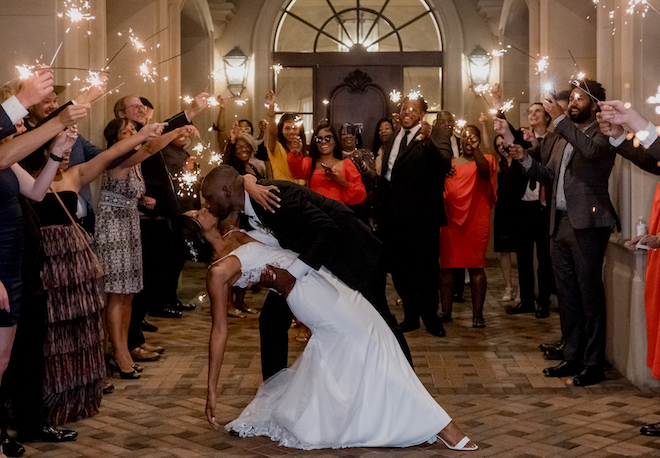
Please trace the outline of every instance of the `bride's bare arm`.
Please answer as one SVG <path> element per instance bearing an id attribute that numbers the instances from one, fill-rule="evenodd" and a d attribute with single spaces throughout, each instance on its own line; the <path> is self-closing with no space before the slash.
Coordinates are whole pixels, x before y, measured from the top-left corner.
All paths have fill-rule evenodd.
<path id="1" fill-rule="evenodd" d="M 206 412 L 208 422 L 216 429 L 220 427 L 216 419 L 216 392 L 219 375 L 223 360 L 227 336 L 227 306 L 229 290 L 240 274 L 240 263 L 236 257 L 230 256 L 209 268 L 207 276 L 207 289 L 211 302 L 212 324 L 209 345 L 209 365 Z"/>

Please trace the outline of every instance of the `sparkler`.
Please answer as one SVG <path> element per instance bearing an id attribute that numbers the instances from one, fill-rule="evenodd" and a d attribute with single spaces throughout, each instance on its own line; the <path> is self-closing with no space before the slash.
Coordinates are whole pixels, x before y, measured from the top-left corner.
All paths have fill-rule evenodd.
<path id="1" fill-rule="evenodd" d="M 325 105 L 328 105 L 330 103 L 329 100 L 325 99 L 321 102 Z"/>
<path id="2" fill-rule="evenodd" d="M 198 143 L 197 145 L 192 148 L 192 149 L 197 155 L 201 155 L 202 152 L 204 148 L 205 147 L 201 144 L 203 143 Z"/>
<path id="3" fill-rule="evenodd" d="M 154 76 L 157 76 L 156 67 L 151 66 L 151 62 L 148 58 L 144 63 L 139 66 L 139 71 L 138 75 L 139 75 L 143 78 L 144 82 L 154 82 Z"/>
<path id="4" fill-rule="evenodd" d="M 138 51 L 146 52 L 145 46 L 143 45 L 135 35 L 132 30 L 132 28 L 129 28 L 129 35 L 130 33 L 129 39 L 130 41 L 136 49 Z"/>
<path id="5" fill-rule="evenodd" d="M 27 65 L 23 65 L 14 67 L 18 70 L 19 74 L 19 79 L 24 80 L 28 78 L 33 75 L 32 70 L 36 67 L 34 66 Z"/>
<path id="6" fill-rule="evenodd" d="M 194 100 L 193 97 L 187 95 L 182 97 L 183 101 L 188 104 L 191 104 L 193 101 Z"/>
<path id="7" fill-rule="evenodd" d="M 420 91 L 415 91 L 411 90 L 408 95 L 408 99 L 412 100 L 423 99 L 423 96 Z"/>
<path id="8" fill-rule="evenodd" d="M 200 174 L 199 170 L 194 171 L 190 172 L 187 171 L 180 174 L 175 174 L 174 178 L 178 184 L 178 190 L 177 194 L 181 197 L 189 197 L 198 198 L 194 188 L 199 180 Z"/>
<path id="9" fill-rule="evenodd" d="M 85 21 L 89 21 L 96 18 L 89 13 L 91 9 L 88 0 L 64 0 L 63 5 L 65 11 L 57 14 L 58 18 L 65 18 L 71 21 L 71 25 Z M 67 34 L 71 27 L 70 27 L 66 31 Z"/>
<path id="10" fill-rule="evenodd" d="M 455 129 L 454 129 L 459 136 L 461 133 L 463 128 L 467 125 L 467 121 L 464 119 L 458 119 L 456 120 Z"/>
<path id="11" fill-rule="evenodd" d="M 124 82 L 123 82 L 117 86 L 104 94 L 97 99 L 92 102 L 92 104 L 93 104 L 104 98 L 106 96 L 114 92 L 119 92 L 118 89 L 126 83 Z"/>
<path id="12" fill-rule="evenodd" d="M 544 56 L 540 58 L 535 65 L 536 67 L 536 74 L 543 73 L 545 73 L 547 69 L 548 65 L 548 56 Z"/>
<path id="13" fill-rule="evenodd" d="M 397 103 L 400 101 L 402 96 L 401 92 L 398 91 L 394 89 L 389 93 L 390 100 L 395 103 Z"/>
<path id="14" fill-rule="evenodd" d="M 247 102 L 250 99 L 246 98 L 244 99 L 239 99 L 235 100 L 235 103 L 240 106 L 244 106 Z"/>
<path id="15" fill-rule="evenodd" d="M 497 50 L 494 49 L 490 54 L 494 57 L 501 57 L 509 50 L 506 48 L 510 48 L 510 46 L 507 46 L 509 47 Z"/>
<path id="16" fill-rule="evenodd" d="M 647 103 L 653 104 L 656 105 L 655 110 L 656 114 L 660 114 L 660 85 L 657 90 L 656 96 L 652 96 L 647 99 Z"/>
<path id="17" fill-rule="evenodd" d="M 487 93 L 490 93 L 490 85 L 488 84 L 478 84 L 480 85 L 475 86 L 473 90 L 475 93 L 482 96 Z"/>
<path id="18" fill-rule="evenodd" d="M 278 74 L 282 71 L 283 67 L 280 63 L 275 63 L 271 68 L 274 72 L 275 75 L 280 75 Z"/>
<path id="19" fill-rule="evenodd" d="M 63 44 L 63 42 L 61 42 L 54 55 L 49 65 L 50 66 L 52 67 L 53 64 Z"/>

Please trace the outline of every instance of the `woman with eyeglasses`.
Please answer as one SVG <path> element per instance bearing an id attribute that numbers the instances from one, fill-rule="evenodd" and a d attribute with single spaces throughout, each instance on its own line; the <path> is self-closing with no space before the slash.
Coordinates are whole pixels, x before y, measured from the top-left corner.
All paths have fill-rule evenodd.
<path id="1" fill-rule="evenodd" d="M 497 179 L 497 160 L 490 154 L 484 154 L 481 149 L 481 132 L 475 125 L 467 125 L 461 134 L 461 155 L 453 161 L 454 175 L 446 178 L 444 196 L 447 219 L 447 226 L 441 228 L 440 237 L 440 262 L 441 266 L 440 281 L 440 296 L 443 314 L 441 318 L 443 322 L 452 321 L 452 303 L 454 283 L 452 269 L 465 268 L 469 270 L 473 310 L 472 327 L 477 328 L 485 327 L 483 312 L 487 282 L 484 268 L 485 256 L 490 234 L 491 210 L 496 201 Z M 485 118 L 481 115 L 482 128 L 486 131 Z"/>
<path id="2" fill-rule="evenodd" d="M 341 148 L 334 128 L 325 122 L 321 122 L 315 130 L 313 139 L 309 152 L 309 157 L 304 157 L 301 148 L 295 148 L 288 153 L 288 161 L 293 177 L 304 179 L 307 187 L 328 198 L 350 205 L 355 205 L 364 202 L 367 196 L 366 189 L 362 181 L 361 174 L 350 159 L 343 159 Z"/>

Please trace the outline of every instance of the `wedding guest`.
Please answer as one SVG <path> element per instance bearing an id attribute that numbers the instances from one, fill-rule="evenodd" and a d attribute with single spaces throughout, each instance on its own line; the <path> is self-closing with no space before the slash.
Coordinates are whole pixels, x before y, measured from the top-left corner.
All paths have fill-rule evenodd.
<path id="1" fill-rule="evenodd" d="M 481 132 L 475 125 L 467 125 L 463 130 L 461 136 L 461 156 L 454 160 L 455 174 L 445 179 L 445 204 L 448 222 L 440 231 L 440 243 L 441 287 L 442 321 L 447 322 L 452 320 L 453 277 L 451 268 L 467 268 L 469 272 L 473 311 L 472 328 L 485 328 L 483 313 L 487 282 L 484 266 L 486 251 L 490 235 L 491 210 L 496 200 L 497 178 L 497 162 L 492 155 L 483 153 L 481 149 Z"/>
<path id="2" fill-rule="evenodd" d="M 287 159 L 287 154 L 294 149 L 294 146 L 300 150 L 304 155 L 307 149 L 307 143 L 305 140 L 304 127 L 301 119 L 298 115 L 290 113 L 286 113 L 282 115 L 278 123 L 275 123 L 275 110 L 276 96 L 271 90 L 265 97 L 266 105 L 268 105 L 268 127 L 267 144 L 268 158 L 272 169 L 273 179 L 293 182 L 304 185 L 305 181 L 301 179 L 296 180 L 291 173 Z"/>
<path id="3" fill-rule="evenodd" d="M 334 128 L 325 122 L 321 122 L 314 131 L 313 141 L 309 151 L 309 156 L 304 158 L 302 143 L 298 140 L 294 140 L 292 148 L 287 157 L 292 176 L 298 179 L 304 179 L 307 186 L 314 191 L 328 198 L 350 205 L 355 205 L 364 202 L 367 196 L 367 192 L 360 173 L 354 164 L 350 159 L 344 159 Z"/>
<path id="4" fill-rule="evenodd" d="M 518 208 L 517 204 L 528 180 L 524 175 L 521 167 L 518 162 L 513 160 L 504 146 L 504 138 L 499 134 L 495 137 L 494 146 L 499 156 L 497 191 L 497 198 L 494 215 L 494 250 L 499 256 L 499 260 L 505 287 L 504 294 L 502 300 L 511 301 L 516 295 L 512 281 L 512 257 L 515 252 L 515 234 L 517 230 L 518 218 Z"/>
<path id="5" fill-rule="evenodd" d="M 373 147 L 375 158 L 375 163 L 377 178 L 381 175 L 382 168 L 383 146 L 389 139 L 394 131 L 392 120 L 388 118 L 381 118 L 376 125 Z"/>
<path id="6" fill-rule="evenodd" d="M 339 131 L 339 135 L 341 139 L 341 148 L 343 157 L 351 160 L 359 172 L 366 190 L 367 196 L 364 202 L 356 205 L 351 205 L 352 210 L 368 225 L 371 214 L 373 197 L 377 177 L 375 161 L 373 153 L 366 148 L 362 148 L 361 132 L 361 127 L 350 123 L 347 123 L 342 125 Z"/>
<path id="7" fill-rule="evenodd" d="M 181 130 L 176 129 L 143 145 L 132 155 L 115 167 L 104 172 L 97 212 L 97 226 L 95 235 L 100 259 L 103 265 L 105 274 L 104 285 L 107 296 L 107 317 L 109 337 L 114 351 L 112 365 L 122 378 L 133 379 L 139 378 L 140 374 L 131 356 L 128 346 L 128 330 L 130 321 L 132 296 L 142 290 L 143 285 L 142 254 L 138 209 L 138 201 L 144 197 L 145 187 L 140 170 L 139 163 L 156 153 L 177 136 L 181 134 Z M 106 127 L 104 133 L 109 148 L 117 142 L 137 134 L 134 122 L 126 118 L 115 118 Z M 156 203 L 152 200 L 143 199 L 143 204 L 153 207 Z"/>

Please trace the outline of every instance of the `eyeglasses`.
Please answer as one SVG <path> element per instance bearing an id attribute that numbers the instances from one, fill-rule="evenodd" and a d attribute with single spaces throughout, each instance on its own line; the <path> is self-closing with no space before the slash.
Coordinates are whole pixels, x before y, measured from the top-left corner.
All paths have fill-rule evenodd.
<path id="1" fill-rule="evenodd" d="M 137 110 L 142 111 L 142 110 L 146 111 L 147 107 L 143 105 L 139 104 L 133 104 L 135 105 L 130 105 L 125 107 L 125 110 L 128 110 L 129 108 L 133 108 Z"/>
<path id="2" fill-rule="evenodd" d="M 246 145 L 242 145 L 238 146 L 238 144 L 235 148 L 235 151 L 251 151 L 252 149 L 250 146 Z"/>
<path id="3" fill-rule="evenodd" d="M 324 141 L 328 143 L 333 140 L 334 140 L 334 136 L 332 135 L 326 135 L 322 137 L 318 136 L 317 135 L 314 139 L 317 144 L 321 144 Z"/>

